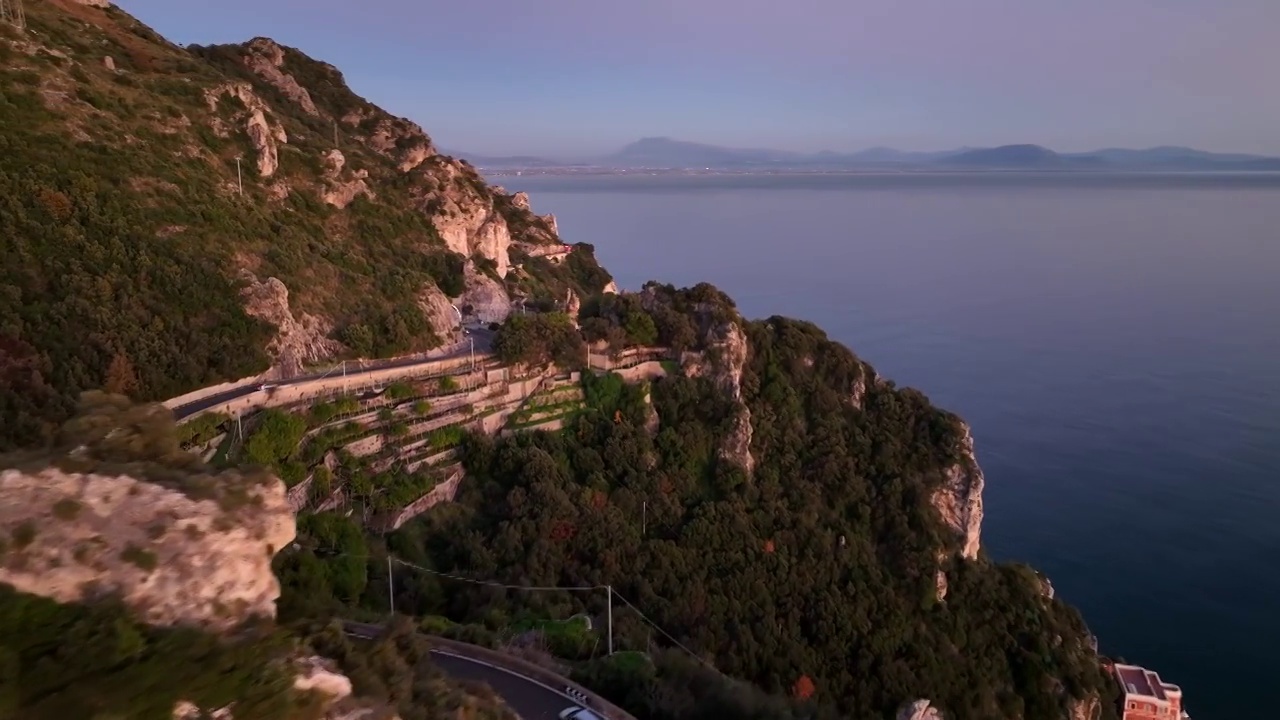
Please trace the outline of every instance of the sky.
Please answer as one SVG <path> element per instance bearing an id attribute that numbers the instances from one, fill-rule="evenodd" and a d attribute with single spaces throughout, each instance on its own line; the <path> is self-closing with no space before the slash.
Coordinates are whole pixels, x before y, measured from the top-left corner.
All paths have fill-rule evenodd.
<path id="1" fill-rule="evenodd" d="M 641 137 L 660 136 L 738 147 L 848 151 L 877 146 L 924 150 L 1034 142 L 1062 151 L 1167 145 L 1280 155 L 1280 0 L 359 0 L 117 0 L 120 6 L 175 42 L 209 44 L 267 36 L 340 67 L 354 91 L 388 110 L 419 122 L 443 148 L 473 153 L 578 157 L 610 152 Z"/>

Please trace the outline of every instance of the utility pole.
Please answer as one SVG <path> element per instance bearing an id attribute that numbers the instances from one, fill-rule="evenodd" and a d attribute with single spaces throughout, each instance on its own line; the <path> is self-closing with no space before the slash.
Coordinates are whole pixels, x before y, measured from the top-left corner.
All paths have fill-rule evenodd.
<path id="1" fill-rule="evenodd" d="M 238 193 L 241 197 L 243 194 L 243 189 L 241 167 L 241 160 L 240 155 L 236 157 L 237 171 L 237 175 Z"/>
<path id="2" fill-rule="evenodd" d="M 334 146 L 336 150 L 339 144 L 338 137 L 338 128 L 336 118 L 333 122 L 333 126 Z"/>
<path id="3" fill-rule="evenodd" d="M 474 336 L 468 333 L 468 338 L 470 342 L 470 360 L 471 370 L 473 373 L 475 369 L 474 348 Z"/>
<path id="4" fill-rule="evenodd" d="M 388 577 L 389 599 L 390 613 L 393 618 L 395 613 L 394 606 L 394 587 L 392 569 L 392 558 L 389 553 L 387 559 Z"/>
<path id="5" fill-rule="evenodd" d="M 241 415 L 238 410 L 236 414 L 237 432 L 237 436 L 238 440 L 243 441 L 243 434 L 241 420 Z"/>
<path id="6" fill-rule="evenodd" d="M 642 501 L 642 536 L 647 535 L 647 501 Z"/>
<path id="7" fill-rule="evenodd" d="M 608 601 L 607 619 L 608 625 L 608 655 L 613 655 L 613 638 L 612 615 L 612 592 L 611 585 L 607 585 Z"/>

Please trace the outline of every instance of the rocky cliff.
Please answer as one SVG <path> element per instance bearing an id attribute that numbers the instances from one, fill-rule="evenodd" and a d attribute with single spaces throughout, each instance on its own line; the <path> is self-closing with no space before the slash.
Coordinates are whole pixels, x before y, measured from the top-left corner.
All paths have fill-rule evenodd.
<path id="1" fill-rule="evenodd" d="M 271 569 L 272 556 L 294 539 L 294 519 L 279 481 L 247 489 L 237 508 L 212 500 L 196 500 L 182 493 L 130 477 L 66 472 L 54 468 L 32 473 L 9 470 L 0 473 L 0 533 L 20 540 L 10 543 L 0 570 L 0 580 L 19 590 L 65 602 L 76 602 L 116 593 L 142 619 L 156 625 L 193 625 L 226 631 L 251 616 L 274 617 L 279 585 Z"/>
<path id="2" fill-rule="evenodd" d="M 960 460 L 944 470 L 944 481 L 933 494 L 932 503 L 945 525 L 953 531 L 957 537 L 960 557 L 971 561 L 978 557 L 983 509 L 984 476 L 974 454 L 972 434 L 968 425 L 962 423 L 962 435 L 957 450 Z"/>
<path id="3" fill-rule="evenodd" d="M 214 472 L 180 449 L 171 414 L 161 406 L 134 406 L 122 397 L 90 392 L 85 398 L 78 416 L 62 428 L 52 450 L 0 458 L 0 537 L 8 538 L 0 565 L 0 581 L 21 591 L 67 603 L 117 596 L 148 624 L 191 625 L 225 632 L 252 617 L 273 618 L 280 589 L 271 567 L 272 557 L 295 538 L 294 518 L 281 481 L 264 473 Z"/>
<path id="4" fill-rule="evenodd" d="M 754 468 L 754 459 L 751 453 L 751 441 L 752 437 L 751 412 L 743 400 L 741 387 L 744 367 L 748 359 L 749 343 L 738 321 L 729 321 L 712 328 L 705 339 L 706 349 L 703 353 L 686 353 L 684 357 L 684 371 L 691 377 L 709 377 L 724 394 L 732 400 L 735 409 L 731 427 L 720 448 L 720 457 L 740 467 L 750 476 Z"/>

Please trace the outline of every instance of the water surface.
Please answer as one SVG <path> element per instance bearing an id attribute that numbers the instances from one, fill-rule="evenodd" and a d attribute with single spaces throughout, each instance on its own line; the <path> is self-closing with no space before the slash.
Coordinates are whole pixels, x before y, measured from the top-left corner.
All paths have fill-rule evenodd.
<path id="1" fill-rule="evenodd" d="M 1195 720 L 1254 716 L 1267 703 L 1280 667 L 1274 648 L 1280 640 L 1280 206 L 1280 175 L 983 175 L 492 178 L 509 189 L 530 191 L 535 211 L 555 213 L 566 242 L 590 242 L 622 288 L 636 289 L 649 278 L 682 285 L 708 280 L 730 294 L 750 318 L 779 314 L 812 320 L 898 383 L 913 385 L 971 422 L 987 483 L 983 545 L 997 559 L 1027 561 L 1049 574 L 1061 596 L 1080 607 L 1106 652 L 1157 669 L 1166 680 L 1181 685 Z"/>

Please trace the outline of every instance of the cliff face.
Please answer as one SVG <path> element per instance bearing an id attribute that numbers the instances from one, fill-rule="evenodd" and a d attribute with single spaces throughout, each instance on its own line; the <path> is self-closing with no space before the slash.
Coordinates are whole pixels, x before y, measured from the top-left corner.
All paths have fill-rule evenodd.
<path id="1" fill-rule="evenodd" d="M 146 622 L 159 625 L 194 625 L 225 631 L 251 616 L 273 617 L 280 588 L 271 568 L 272 556 L 295 538 L 294 518 L 286 501 L 283 483 L 275 482 L 248 489 L 236 508 L 213 500 L 196 500 L 177 491 L 128 477 L 66 472 L 53 468 L 32 474 L 7 469 L 0 474 L 0 532 L 12 538 L 0 568 L 0 580 L 23 592 L 44 596 L 64 603 L 90 600 L 103 593 L 116 593 Z"/>
<path id="2" fill-rule="evenodd" d="M 741 467 L 749 475 L 753 472 L 755 463 L 751 451 L 752 428 L 750 411 L 743 399 L 741 387 L 743 372 L 748 358 L 749 348 L 746 336 L 737 322 L 730 322 L 715 329 L 708 345 L 707 353 L 712 359 L 710 363 L 710 376 L 726 396 L 731 397 L 736 407 L 732 427 L 720 449 L 721 457 Z"/>
<path id="3" fill-rule="evenodd" d="M 944 470 L 944 482 L 933 494 L 932 503 L 942 521 L 955 533 L 959 542 L 959 554 L 966 560 L 976 560 L 980 547 L 980 534 L 983 515 L 983 492 L 985 483 L 983 474 L 974 454 L 972 434 L 966 423 L 962 428 L 962 437 L 959 448 L 960 460 Z"/>

